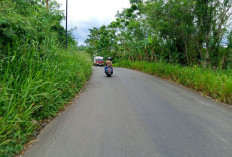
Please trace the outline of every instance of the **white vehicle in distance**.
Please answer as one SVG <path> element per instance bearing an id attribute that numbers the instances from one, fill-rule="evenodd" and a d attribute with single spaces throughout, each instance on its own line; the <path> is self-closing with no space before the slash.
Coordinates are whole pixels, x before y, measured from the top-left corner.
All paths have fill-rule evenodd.
<path id="1" fill-rule="evenodd" d="M 94 62 L 93 65 L 96 66 L 103 66 L 104 62 L 103 57 L 99 56 L 95 56 L 94 58 Z"/>

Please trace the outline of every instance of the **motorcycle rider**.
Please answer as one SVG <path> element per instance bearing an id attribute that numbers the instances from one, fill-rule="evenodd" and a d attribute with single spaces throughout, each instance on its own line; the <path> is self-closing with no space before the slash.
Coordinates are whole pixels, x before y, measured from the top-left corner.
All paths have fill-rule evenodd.
<path id="1" fill-rule="evenodd" d="M 112 58 L 110 57 L 108 57 L 106 61 L 106 66 L 111 66 L 112 68 Z"/>
<path id="2" fill-rule="evenodd" d="M 106 73 L 108 68 L 111 67 L 110 69 L 112 70 L 111 73 L 112 71 L 111 76 L 113 73 L 112 62 L 112 58 L 110 57 L 108 57 L 105 63 L 106 64 L 105 69 L 105 73 Z"/>

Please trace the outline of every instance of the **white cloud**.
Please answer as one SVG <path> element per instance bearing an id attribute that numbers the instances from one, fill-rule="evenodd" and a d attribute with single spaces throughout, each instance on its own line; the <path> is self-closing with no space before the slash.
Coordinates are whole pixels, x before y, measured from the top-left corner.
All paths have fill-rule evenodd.
<path id="1" fill-rule="evenodd" d="M 70 28 L 77 27 L 77 31 L 74 31 L 74 35 L 78 40 L 79 44 L 83 44 L 83 42 L 87 36 L 85 35 L 88 33 L 88 29 L 94 27 L 98 27 L 104 24 L 106 25 L 108 24 L 115 19 L 115 14 L 116 16 L 117 11 L 121 11 L 124 8 L 128 8 L 130 5 L 129 0 L 68 0 L 68 28 Z M 61 4 L 62 4 L 61 9 L 61 10 L 65 10 L 66 8 L 66 0 L 55 0 Z"/>

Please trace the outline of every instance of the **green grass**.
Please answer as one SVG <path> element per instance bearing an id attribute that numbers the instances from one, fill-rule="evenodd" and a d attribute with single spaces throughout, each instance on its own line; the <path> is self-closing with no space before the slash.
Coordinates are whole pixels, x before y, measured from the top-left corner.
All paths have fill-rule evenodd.
<path id="1" fill-rule="evenodd" d="M 47 41 L 53 38 L 49 38 L 40 45 L 22 42 L 18 42 L 12 46 L 7 46 L 4 56 L 0 56 L 0 135 L 0 157 L 7 157 L 12 156 L 16 153 L 20 152 L 23 148 L 25 143 L 33 137 L 36 129 L 40 126 L 34 122 L 39 121 L 56 115 L 60 110 L 64 108 L 64 104 L 70 101 L 70 100 L 82 87 L 89 78 L 91 74 L 91 60 L 89 55 L 84 52 L 77 52 L 76 47 L 72 47 L 67 50 L 63 50 L 57 46 L 55 41 Z"/>
<path id="2" fill-rule="evenodd" d="M 209 96 L 217 100 L 225 103 L 232 104 L 232 71 L 230 70 L 216 70 L 208 69 L 196 66 L 190 67 L 185 67 L 178 65 L 171 64 L 159 62 L 160 63 L 141 62 L 121 61 L 116 64 L 116 66 L 117 66 L 134 69 L 137 70 L 155 75 L 165 79 L 171 80 L 200 92 L 205 95 Z"/>
<path id="3" fill-rule="evenodd" d="M 50 3 L 48 8 L 40 1 L 16 0 L 18 1 L 1 0 L 0 5 L 0 65 L 0 157 L 10 157 L 21 151 L 26 143 L 35 136 L 41 123 L 45 119 L 55 116 L 59 111 L 63 109 L 65 104 L 78 92 L 89 78 L 91 74 L 91 63 L 90 56 L 84 52 L 77 52 L 76 42 L 71 32 L 68 32 L 68 50 L 64 49 L 65 45 L 65 29 L 60 25 L 64 17 L 64 13 L 58 9 L 59 5 L 55 2 Z"/>

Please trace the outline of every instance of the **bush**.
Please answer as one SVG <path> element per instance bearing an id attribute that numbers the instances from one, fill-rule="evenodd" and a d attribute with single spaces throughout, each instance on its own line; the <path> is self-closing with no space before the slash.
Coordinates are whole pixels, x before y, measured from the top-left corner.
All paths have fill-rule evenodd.
<path id="1" fill-rule="evenodd" d="M 91 65 L 90 56 L 86 53 L 77 52 L 76 42 L 69 33 L 68 38 L 69 47 L 67 50 L 62 48 L 64 44 L 65 33 L 64 28 L 60 25 L 63 15 L 58 9 L 58 5 L 55 1 L 51 1 L 49 10 L 48 11 L 43 1 L 35 1 L 15 0 L 17 1 L 2 0 L 0 4 L 0 83 L 0 157 L 12 156 L 22 150 L 24 144 L 34 136 L 35 131 L 39 126 L 39 121 L 56 115 L 73 96 L 79 91 L 91 74 Z"/>
<path id="2" fill-rule="evenodd" d="M 37 45 L 31 46 L 26 45 L 18 49 L 13 47 L 11 52 L 9 50 L 7 57 L 2 58 L 0 82 L 0 136 L 0 156 L 12 156 L 15 152 L 19 152 L 23 148 L 23 144 L 29 140 L 37 126 L 33 122 L 34 120 L 38 121 L 56 115 L 59 110 L 63 108 L 65 103 L 66 103 L 78 92 L 89 77 L 91 73 L 91 63 L 90 58 L 87 53 L 78 53 L 74 47 L 66 51 L 56 47 L 39 47 L 50 52 L 43 54 L 37 49 Z M 14 46 L 16 47 L 20 47 L 20 43 Z"/>

